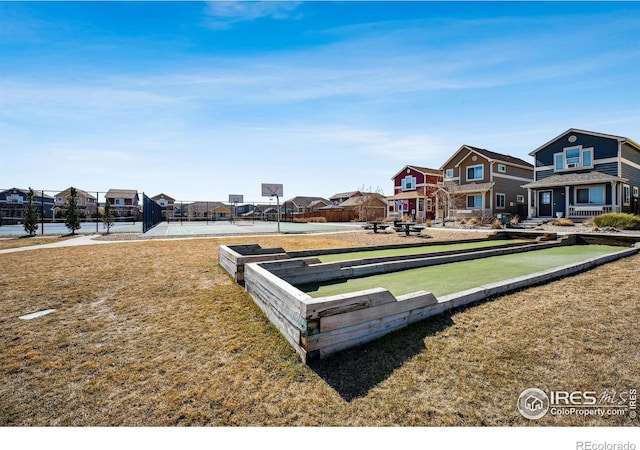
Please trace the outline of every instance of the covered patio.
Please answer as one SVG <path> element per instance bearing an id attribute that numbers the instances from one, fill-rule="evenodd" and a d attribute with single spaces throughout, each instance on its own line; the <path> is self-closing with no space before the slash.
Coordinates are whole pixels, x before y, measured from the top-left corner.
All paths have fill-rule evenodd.
<path id="1" fill-rule="evenodd" d="M 442 184 L 441 191 L 447 198 L 447 206 L 446 217 L 456 219 L 476 217 L 487 217 L 491 216 L 493 208 L 492 195 L 486 195 L 490 194 L 495 183 L 494 182 L 480 183 L 472 183 L 460 185 L 452 182 L 446 182 Z"/>
<path id="2" fill-rule="evenodd" d="M 407 191 L 386 198 L 392 211 L 401 215 L 415 216 L 415 220 L 423 221 L 428 218 L 431 219 L 437 217 L 438 205 L 437 197 L 432 193 L 425 195 L 415 191 Z"/>
<path id="3" fill-rule="evenodd" d="M 602 214 L 621 211 L 622 185 L 628 181 L 627 179 L 593 171 L 586 173 L 574 173 L 563 175 L 555 175 L 521 186 L 527 189 L 528 194 L 529 218 L 542 218 L 565 217 L 573 219 L 588 219 Z"/>

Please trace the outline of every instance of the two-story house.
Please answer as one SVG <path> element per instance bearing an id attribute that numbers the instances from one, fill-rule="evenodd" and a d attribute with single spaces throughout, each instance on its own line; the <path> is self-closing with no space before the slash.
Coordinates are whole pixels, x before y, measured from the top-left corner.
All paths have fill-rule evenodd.
<path id="1" fill-rule="evenodd" d="M 422 221 L 437 217 L 438 206 L 437 205 L 437 196 L 438 184 L 443 181 L 442 171 L 435 169 L 411 165 L 407 165 L 392 177 L 394 185 L 394 195 L 387 197 L 389 204 L 389 212 L 394 215 L 399 216 L 409 216 L 413 219 Z"/>
<path id="2" fill-rule="evenodd" d="M 640 183 L 640 145 L 629 138 L 577 129 L 570 129 L 529 153 L 535 158 L 535 180 L 522 186 L 528 190 L 529 213 L 531 217 L 548 218 L 561 216 L 578 219 L 591 217 L 610 212 L 637 212 Z"/>
<path id="3" fill-rule="evenodd" d="M 287 200 L 282 204 L 282 209 L 287 215 L 291 216 L 297 214 L 301 214 L 315 212 L 324 207 L 331 205 L 331 201 L 321 197 L 298 196 Z"/>
<path id="4" fill-rule="evenodd" d="M 519 158 L 463 144 L 445 163 L 441 168 L 444 178 L 443 188 L 442 192 L 446 195 L 446 217 L 478 217 L 489 220 L 499 213 L 507 213 L 525 218 L 527 214 L 526 201 L 526 189 L 522 188 L 522 184 L 533 180 L 533 165 Z"/>
<path id="5" fill-rule="evenodd" d="M 24 214 L 24 206 L 27 202 L 29 189 L 12 188 L 0 192 L 0 224 L 14 224 L 23 220 Z M 34 195 L 32 201 L 36 207 L 39 213 L 43 217 L 52 217 L 52 211 L 54 204 L 54 198 L 40 191 L 34 191 Z"/>
<path id="6" fill-rule="evenodd" d="M 90 217 L 97 214 L 98 205 L 96 197 L 83 190 L 76 188 L 77 202 L 81 215 L 86 217 Z M 54 206 L 53 210 L 54 218 L 61 217 L 63 208 L 67 198 L 70 194 L 72 187 L 70 187 L 65 190 L 54 195 Z"/>
<path id="7" fill-rule="evenodd" d="M 125 217 L 136 217 L 140 214 L 139 198 L 137 190 L 123 189 L 110 189 L 105 195 L 105 200 L 109 203 L 114 216 Z"/>
<path id="8" fill-rule="evenodd" d="M 174 211 L 175 199 L 163 193 L 154 196 L 150 198 L 155 202 L 161 207 L 162 215 L 163 220 L 170 220 L 174 219 Z"/>

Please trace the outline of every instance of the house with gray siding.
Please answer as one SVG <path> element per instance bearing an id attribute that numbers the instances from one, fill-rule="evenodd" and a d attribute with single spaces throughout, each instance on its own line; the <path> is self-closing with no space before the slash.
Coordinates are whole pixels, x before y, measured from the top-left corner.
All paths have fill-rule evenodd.
<path id="1" fill-rule="evenodd" d="M 29 189 L 13 188 L 0 191 L 0 225 L 7 224 L 13 224 L 21 222 L 24 216 L 24 209 L 28 199 Z M 37 189 L 32 200 L 40 215 L 45 218 L 51 218 L 53 214 L 52 210 L 54 205 L 54 198 Z"/>
<path id="2" fill-rule="evenodd" d="M 445 212 L 446 217 L 462 218 L 475 217 L 490 219 L 498 214 L 505 213 L 525 217 L 527 213 L 526 202 L 526 189 L 522 188 L 522 184 L 533 181 L 533 165 L 519 158 L 468 145 L 462 145 L 441 168 L 444 178 L 441 191 L 446 197 L 446 201 L 442 202 L 449 211 Z"/>
<path id="3" fill-rule="evenodd" d="M 627 137 L 618 136 L 572 128 L 534 150 L 529 154 L 535 158 L 534 181 L 523 185 L 527 190 L 529 216 L 535 218 L 545 218 L 566 217 L 574 219 L 587 219 L 604 213 L 617 212 L 637 213 L 640 182 L 640 145 Z"/>

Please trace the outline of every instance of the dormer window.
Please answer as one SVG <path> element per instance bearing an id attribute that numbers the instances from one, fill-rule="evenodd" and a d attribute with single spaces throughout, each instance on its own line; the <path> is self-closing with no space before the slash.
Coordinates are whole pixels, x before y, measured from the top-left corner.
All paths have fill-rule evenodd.
<path id="1" fill-rule="evenodd" d="M 445 178 L 453 178 L 453 169 L 446 169 L 445 174 Z"/>
<path id="2" fill-rule="evenodd" d="M 506 173 L 506 165 L 502 164 L 498 164 L 497 167 L 497 171 L 501 173 Z"/>

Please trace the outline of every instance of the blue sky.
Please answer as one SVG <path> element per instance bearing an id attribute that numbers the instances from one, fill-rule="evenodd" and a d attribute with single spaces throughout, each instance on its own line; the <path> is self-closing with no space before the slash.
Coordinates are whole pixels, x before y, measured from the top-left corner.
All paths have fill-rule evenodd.
<path id="1" fill-rule="evenodd" d="M 23 187 L 61 191 L 71 185 L 94 192 L 126 187 L 153 195 L 163 192 L 180 200 L 226 200 L 229 194 L 243 194 L 246 201 L 261 201 L 260 183 L 283 183 L 285 198 L 297 195 L 324 196 L 365 187 L 393 194 L 391 177 L 407 164 L 439 168 L 461 145 L 467 144 L 531 160 L 527 153 L 571 127 L 640 139 L 640 3 L 410 2 L 231 2 L 34 2 L 0 2 L 0 188 Z"/>

